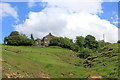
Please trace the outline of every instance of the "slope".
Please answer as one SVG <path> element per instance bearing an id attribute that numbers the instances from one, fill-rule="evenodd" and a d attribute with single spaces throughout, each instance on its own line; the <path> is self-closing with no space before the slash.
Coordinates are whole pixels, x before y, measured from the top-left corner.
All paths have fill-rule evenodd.
<path id="1" fill-rule="evenodd" d="M 115 44 L 110 44 L 104 47 L 99 50 L 98 49 L 98 53 L 91 56 L 84 60 L 86 61 L 83 62 L 84 66 L 85 67 L 89 67 L 90 70 L 97 72 L 97 74 L 98 74 L 104 77 L 105 78 L 118 78 L 118 70 L 119 62 L 118 57 L 119 59 L 118 55 L 119 57 L 119 50 L 118 49 L 119 47 L 117 43 L 113 43 Z"/>
<path id="2" fill-rule="evenodd" d="M 82 60 L 75 55 L 78 53 L 73 52 L 73 51 L 57 47 L 49 47 L 45 48 L 25 46 L 13 46 L 3 45 L 2 52 L 3 72 L 3 77 L 14 78 L 18 78 L 16 77 L 23 78 L 84 78 L 88 76 L 90 74 L 86 74 L 84 73 L 86 69 L 83 67 L 74 66 L 79 63 Z"/>

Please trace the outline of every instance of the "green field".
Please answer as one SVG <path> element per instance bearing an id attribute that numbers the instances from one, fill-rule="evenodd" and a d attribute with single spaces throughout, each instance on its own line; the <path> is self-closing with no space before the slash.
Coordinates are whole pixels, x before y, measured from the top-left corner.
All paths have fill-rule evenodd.
<path id="1" fill-rule="evenodd" d="M 41 48 L 43 47 L 25 46 L 13 46 L 3 45 L 2 48 L 2 74 L 4 78 L 26 78 L 86 78 L 91 75 L 100 75 L 106 78 L 118 78 L 118 44 L 111 44 L 101 49 L 95 55 L 91 56 L 86 59 L 82 59 L 76 56 L 79 54 L 70 50 L 57 47 L 47 47 Z M 90 68 L 89 64 L 92 66 Z M 88 63 L 86 62 L 90 62 Z"/>

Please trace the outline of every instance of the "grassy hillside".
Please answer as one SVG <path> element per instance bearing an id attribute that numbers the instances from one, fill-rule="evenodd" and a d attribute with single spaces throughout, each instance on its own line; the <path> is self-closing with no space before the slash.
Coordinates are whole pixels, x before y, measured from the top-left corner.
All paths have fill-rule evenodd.
<path id="1" fill-rule="evenodd" d="M 13 46 L 3 45 L 2 50 L 2 58 L 3 66 L 2 64 L 3 70 L 3 77 L 10 77 L 17 78 L 15 77 L 23 78 L 21 77 L 28 78 L 85 78 L 91 75 L 95 75 L 97 74 L 107 78 L 115 78 L 119 75 L 117 74 L 118 68 L 118 62 L 117 58 L 118 52 L 118 44 L 111 44 L 107 46 L 98 51 L 98 53 L 85 59 L 81 59 L 77 57 L 77 53 L 74 52 L 70 50 L 57 47 L 50 47 L 42 48 L 38 47 L 22 46 Z"/>
<path id="2" fill-rule="evenodd" d="M 109 45 L 108 45 L 104 47 L 99 50 L 98 49 L 98 53 L 93 55 L 94 56 L 91 56 L 86 59 L 85 58 L 84 65 L 86 67 L 90 67 L 90 71 L 91 70 L 98 72 L 99 75 L 101 75 L 106 78 L 118 78 L 118 68 L 119 64 L 118 57 L 119 53 L 118 48 L 118 44 L 111 44 Z"/>
<path id="3" fill-rule="evenodd" d="M 72 51 L 66 49 L 58 48 L 43 48 L 35 47 L 17 46 L 8 46 L 4 45 L 3 48 L 3 55 L 2 53 L 3 61 L 3 77 L 33 77 L 38 78 L 36 77 L 48 78 L 46 77 L 50 78 L 69 77 L 79 77 L 83 78 L 89 75 L 85 75 L 85 69 L 82 67 L 76 67 L 75 64 L 77 64 L 81 61 L 80 60 L 77 56 L 76 58 L 76 53 L 75 53 Z"/>

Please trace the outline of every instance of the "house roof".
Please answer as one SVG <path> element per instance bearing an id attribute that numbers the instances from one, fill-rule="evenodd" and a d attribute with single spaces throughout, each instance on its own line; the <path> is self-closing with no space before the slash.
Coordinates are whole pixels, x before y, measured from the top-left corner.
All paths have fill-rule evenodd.
<path id="1" fill-rule="evenodd" d="M 41 41 L 45 38 L 49 36 L 55 37 L 50 33 L 41 39 L 35 40 L 37 41 Z"/>
<path id="2" fill-rule="evenodd" d="M 43 38 L 50 36 L 54 36 L 50 33 L 44 37 Z"/>

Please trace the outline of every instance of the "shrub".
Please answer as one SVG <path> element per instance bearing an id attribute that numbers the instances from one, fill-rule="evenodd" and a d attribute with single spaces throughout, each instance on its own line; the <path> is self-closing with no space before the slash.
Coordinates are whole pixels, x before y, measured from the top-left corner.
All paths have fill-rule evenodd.
<path id="1" fill-rule="evenodd" d="M 103 41 L 98 41 L 98 45 L 100 49 L 101 48 L 105 46 L 107 44 Z"/>
<path id="2" fill-rule="evenodd" d="M 88 48 L 83 48 L 82 50 L 81 48 L 81 52 L 80 50 L 78 56 L 81 58 L 86 58 L 93 54 L 93 50 Z"/>
<path id="3" fill-rule="evenodd" d="M 70 49 L 76 52 L 78 52 L 80 48 L 76 43 L 72 43 L 71 46 L 71 48 Z"/>

